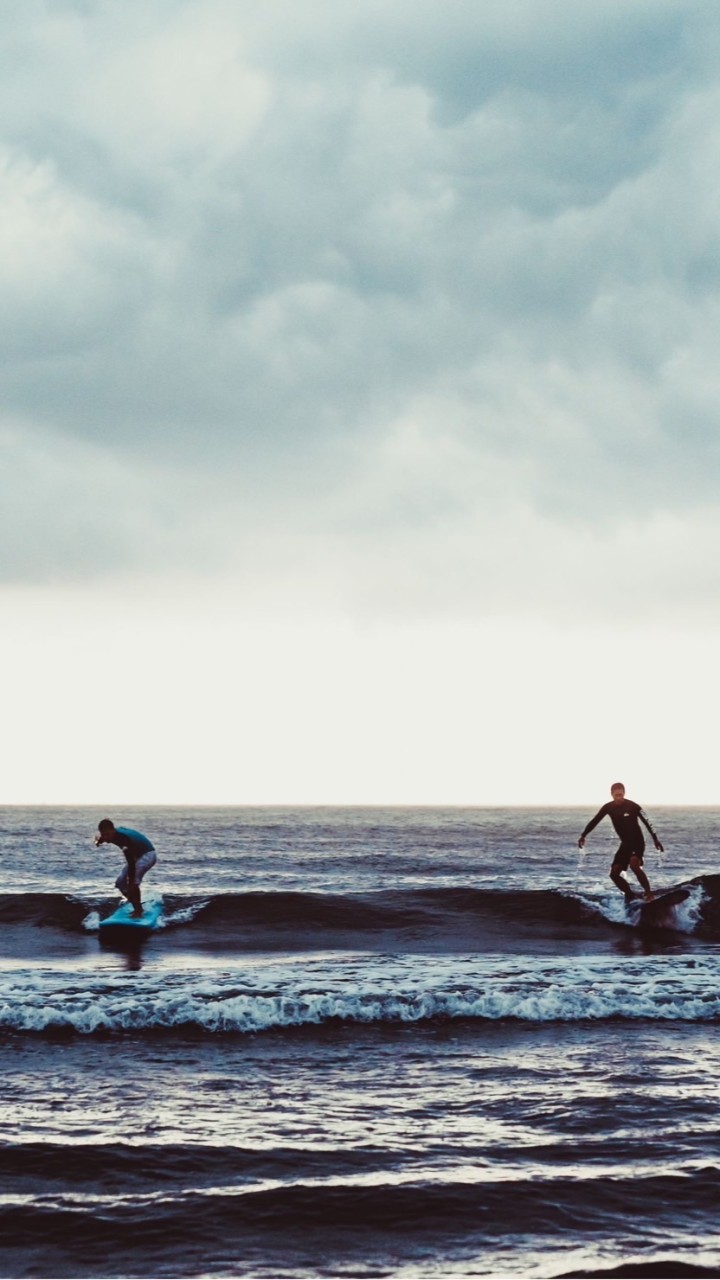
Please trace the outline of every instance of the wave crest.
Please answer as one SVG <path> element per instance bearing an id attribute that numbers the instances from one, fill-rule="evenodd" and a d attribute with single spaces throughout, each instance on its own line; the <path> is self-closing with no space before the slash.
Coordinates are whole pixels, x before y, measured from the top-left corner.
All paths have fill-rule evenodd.
<path id="1" fill-rule="evenodd" d="M 345 946 L 375 939 L 434 940 L 455 948 L 483 949 L 490 941 L 494 947 L 518 934 L 562 940 L 571 934 L 597 933 L 598 929 L 629 925 L 620 896 L 613 889 L 597 895 L 568 889 L 546 890 L 479 889 L 470 885 L 451 888 L 393 890 L 364 894 L 334 894 L 260 891 L 234 894 L 206 895 L 203 899 L 165 895 L 165 926 L 172 930 L 187 927 L 195 938 L 204 938 L 218 945 L 251 948 L 311 944 L 329 939 L 335 944 Z M 115 907 L 117 899 L 106 899 L 101 903 L 59 894 L 13 894 L 0 896 L 0 923 L 5 928 L 49 928 L 76 933 L 97 928 L 97 918 Z M 676 912 L 676 923 L 683 932 L 701 931 L 720 937 L 720 875 L 704 875 L 686 883 L 693 888 L 693 911 Z"/>
<path id="2" fill-rule="evenodd" d="M 224 971 L 202 980 L 176 975 L 164 981 L 156 973 L 132 985 L 120 977 L 90 989 L 81 981 L 60 983 L 58 978 L 31 974 L 0 991 L 0 1026 L 14 1032 L 98 1034 L 190 1030 L 206 1033 L 253 1033 L 284 1028 L 321 1027 L 339 1022 L 386 1025 L 455 1020 L 489 1021 L 512 1020 L 539 1023 L 619 1019 L 706 1022 L 720 1021 L 720 962 L 714 957 L 675 963 L 671 970 L 658 958 L 615 961 L 594 959 L 568 967 L 565 962 L 508 961 L 501 967 L 468 959 L 461 972 L 449 965 L 438 964 L 434 973 L 422 978 L 422 958 L 386 958 L 380 979 L 368 960 L 361 958 L 332 972 L 317 959 L 300 982 L 292 964 L 274 974 L 263 971 L 264 981 L 242 981 Z"/>

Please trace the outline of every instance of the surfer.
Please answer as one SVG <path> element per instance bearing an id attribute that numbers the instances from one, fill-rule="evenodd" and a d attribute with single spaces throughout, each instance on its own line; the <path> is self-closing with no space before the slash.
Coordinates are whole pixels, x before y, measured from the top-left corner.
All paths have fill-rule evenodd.
<path id="1" fill-rule="evenodd" d="M 124 851 L 126 866 L 118 877 L 115 883 L 116 887 L 133 906 L 132 916 L 139 919 L 143 913 L 141 898 L 140 884 L 144 876 L 157 861 L 157 857 L 153 844 L 145 835 L 133 829 L 125 827 L 116 827 L 112 821 L 106 818 L 98 823 L 98 834 L 95 838 L 96 847 L 104 843 L 114 844 Z"/>
<path id="2" fill-rule="evenodd" d="M 625 786 L 621 783 L 614 783 L 611 787 L 612 801 L 605 804 L 588 823 L 578 841 L 579 849 L 584 847 L 586 837 L 604 817 L 609 816 L 621 843 L 614 857 L 609 876 L 628 901 L 633 898 L 633 893 L 623 873 L 631 868 L 649 900 L 653 895 L 649 881 L 643 869 L 645 842 L 639 821 L 643 823 L 652 836 L 656 850 L 663 852 L 663 846 L 654 830 L 650 821 L 640 805 L 625 798 Z"/>

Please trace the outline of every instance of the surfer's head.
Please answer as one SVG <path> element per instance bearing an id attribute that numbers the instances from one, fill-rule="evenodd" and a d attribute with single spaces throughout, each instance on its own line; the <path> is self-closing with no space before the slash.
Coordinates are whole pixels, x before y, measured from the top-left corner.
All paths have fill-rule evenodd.
<path id="1" fill-rule="evenodd" d="M 104 843 L 117 843 L 118 837 L 113 823 L 110 819 L 104 818 L 98 824 L 98 833 L 95 837 L 94 843 L 96 847 Z"/>
<path id="2" fill-rule="evenodd" d="M 612 784 L 610 789 L 613 799 L 618 802 L 623 802 L 625 795 L 625 786 L 620 782 L 616 782 Z"/>

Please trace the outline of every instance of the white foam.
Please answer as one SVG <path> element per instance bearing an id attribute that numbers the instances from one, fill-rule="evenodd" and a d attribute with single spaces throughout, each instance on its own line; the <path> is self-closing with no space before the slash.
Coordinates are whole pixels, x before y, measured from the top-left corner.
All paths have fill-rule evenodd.
<path id="1" fill-rule="evenodd" d="M 411 1023 L 437 1018 L 508 1019 L 537 1022 L 613 1019 L 720 1021 L 720 957 L 680 958 L 668 964 L 667 957 L 594 958 L 572 963 L 500 957 L 435 958 L 430 972 L 427 957 L 358 958 L 327 964 L 306 958 L 302 966 L 286 963 L 250 976 L 243 967 L 196 974 L 121 973 L 100 982 L 96 974 L 28 971 L 0 986 L 0 1026 L 24 1032 L 66 1027 L 80 1033 L 194 1027 L 211 1032 L 255 1032 L 274 1028 L 319 1025 L 335 1019 L 361 1023 Z"/>
<path id="2" fill-rule="evenodd" d="M 701 908 L 706 895 L 701 885 L 691 886 L 689 897 L 684 901 L 675 905 L 673 912 L 674 918 L 680 931 L 687 933 L 692 933 L 701 921 Z"/>
<path id="3" fill-rule="evenodd" d="M 619 892 L 613 890 L 600 894 L 596 900 L 581 894 L 574 895 L 589 909 L 613 924 L 637 928 L 640 923 L 639 915 L 634 917 L 628 913 L 624 899 Z M 667 924 L 679 933 L 692 934 L 700 922 L 702 901 L 705 895 L 700 885 L 689 887 L 689 897 L 682 902 L 670 905 L 667 909 Z"/>
<path id="4" fill-rule="evenodd" d="M 187 907 L 182 908 L 163 916 L 159 922 L 159 926 L 163 928 L 192 922 L 202 909 L 208 906 L 210 901 L 208 898 L 204 900 L 193 904 Z"/>

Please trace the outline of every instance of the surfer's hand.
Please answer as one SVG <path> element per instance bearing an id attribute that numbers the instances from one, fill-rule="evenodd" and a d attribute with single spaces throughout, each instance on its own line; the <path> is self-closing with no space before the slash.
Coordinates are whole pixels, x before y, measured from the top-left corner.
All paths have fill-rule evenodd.
<path id="1" fill-rule="evenodd" d="M 582 836 L 578 839 L 578 846 L 581 850 L 584 846 L 585 842 L 585 838 L 586 837 Z"/>
<path id="2" fill-rule="evenodd" d="M 655 842 L 655 846 L 656 850 L 660 852 L 664 852 L 664 847 L 660 841 L 656 839 Z"/>

